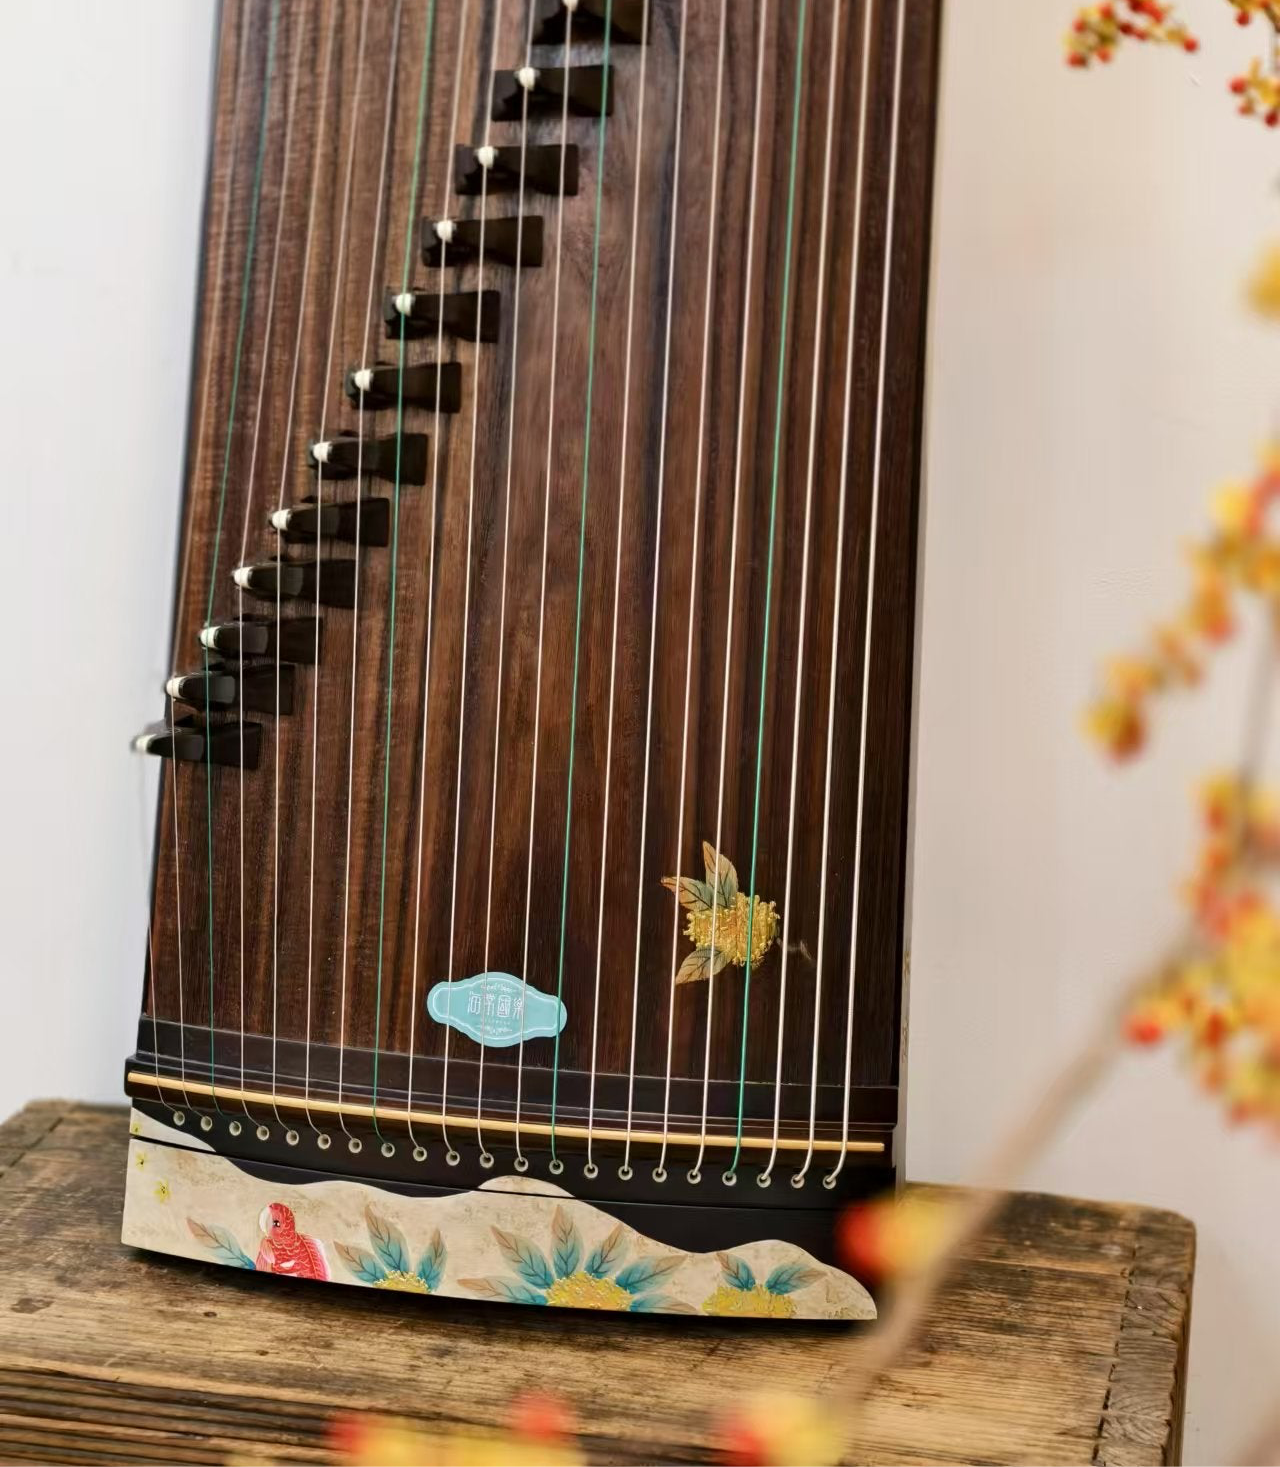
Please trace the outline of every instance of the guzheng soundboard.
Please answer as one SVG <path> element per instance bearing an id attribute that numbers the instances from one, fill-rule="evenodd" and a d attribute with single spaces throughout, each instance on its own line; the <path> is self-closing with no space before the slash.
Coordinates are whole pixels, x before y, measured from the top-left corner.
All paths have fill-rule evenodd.
<path id="1" fill-rule="evenodd" d="M 809 1319 L 870 1317 L 874 1296 L 841 1266 L 834 1231 L 849 1199 L 893 1186 L 900 1167 L 921 425 L 939 0 L 224 0 L 220 21 L 187 460 L 165 714 L 136 744 L 162 761 L 142 1011 L 125 1084 L 135 1106 L 123 1238 L 145 1249 L 298 1277 L 510 1303 Z"/>

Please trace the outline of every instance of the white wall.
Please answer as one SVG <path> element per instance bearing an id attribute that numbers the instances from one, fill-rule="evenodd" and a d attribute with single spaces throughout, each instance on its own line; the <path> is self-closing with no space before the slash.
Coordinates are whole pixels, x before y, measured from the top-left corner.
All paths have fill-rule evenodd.
<path id="1" fill-rule="evenodd" d="M 5 7 L 0 62 L 0 341 L 0 511 L 6 555 L 0 582 L 0 624 L 4 629 L 0 747 L 0 1113 L 35 1095 L 63 1094 L 116 1099 L 135 1023 L 146 935 L 144 825 L 154 807 L 153 770 L 127 752 L 140 722 L 160 715 L 183 451 L 197 251 L 205 165 L 213 6 L 210 0 L 133 0 L 127 5 L 62 2 Z"/>
<path id="2" fill-rule="evenodd" d="M 1212 486 L 1249 470 L 1277 407 L 1280 330 L 1253 323 L 1240 304 L 1240 283 L 1267 231 L 1279 235 L 1280 138 L 1235 116 L 1226 84 L 1262 31 L 1237 31 L 1226 5 L 1190 0 L 1181 9 L 1204 33 L 1199 57 L 1133 48 L 1106 71 L 1068 72 L 1057 52 L 1071 0 L 948 0 L 937 223 L 914 908 L 908 1151 L 914 1176 L 963 1180 L 997 1131 L 1016 1116 L 1116 982 L 1159 951 L 1179 920 L 1174 890 L 1192 855 L 1191 786 L 1202 771 L 1231 764 L 1240 746 L 1247 657 L 1234 648 L 1197 696 L 1175 699 L 1160 714 L 1151 754 L 1130 770 L 1112 770 L 1076 733 L 1099 657 L 1125 646 L 1176 604 L 1186 584 L 1179 546 L 1202 529 Z M 1253 1133 L 1231 1134 L 1167 1055 L 1133 1057 L 1028 1179 L 1034 1187 L 1171 1206 L 1199 1226 L 1187 1460 L 1229 1461 L 1263 1402 L 1274 1398 L 1280 1335 L 1276 1217 L 1280 1209 L 1280 1153 Z"/>
<path id="3" fill-rule="evenodd" d="M 1280 334 L 1252 324 L 1238 307 L 1238 281 L 1276 214 L 1280 138 L 1234 118 L 1223 80 L 1248 50 L 1222 6 L 1190 0 L 1207 34 L 1199 59 L 1138 51 L 1104 74 L 1067 74 L 1057 44 L 1071 0 L 948 0 L 934 330 L 915 896 L 909 1148 L 914 1176 L 963 1179 L 1117 980 L 1158 947 L 1178 915 L 1172 893 L 1190 849 L 1189 787 L 1200 770 L 1233 757 L 1244 689 L 1239 655 L 1228 655 L 1204 694 L 1165 710 L 1151 758 L 1117 775 L 1077 738 L 1077 716 L 1100 654 L 1122 645 L 1181 594 L 1178 543 L 1200 527 L 1209 486 L 1247 467 L 1273 412 Z M 0 379 L 7 570 L 0 580 L 0 624 L 8 629 L 0 817 L 0 903 L 4 916 L 0 1112 L 40 1093 L 115 1099 L 136 1008 L 144 930 L 143 763 L 125 754 L 139 718 L 157 711 L 164 656 L 206 126 L 211 3 L 138 0 L 126 7 L 64 2 L 11 9 L 0 54 L 0 134 L 8 140 L 0 231 Z M 1223 1460 L 1273 1387 L 1280 1347 L 1280 1278 L 1273 1239 L 1280 1206 L 1280 1157 L 1252 1134 L 1230 1135 L 1164 1056 L 1132 1060 L 1029 1178 L 1036 1187 L 1174 1206 L 1200 1227 L 1188 1461 Z"/>

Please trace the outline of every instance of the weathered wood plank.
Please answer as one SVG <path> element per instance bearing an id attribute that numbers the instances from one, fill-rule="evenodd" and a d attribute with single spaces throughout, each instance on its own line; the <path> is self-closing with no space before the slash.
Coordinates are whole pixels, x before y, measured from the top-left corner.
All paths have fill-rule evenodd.
<path id="1" fill-rule="evenodd" d="M 510 1392 L 531 1381 L 562 1391 L 589 1425 L 588 1458 L 599 1462 L 704 1461 L 714 1456 L 714 1411 L 766 1379 L 780 1390 L 811 1391 L 834 1379 L 854 1341 L 830 1327 L 747 1328 L 724 1321 L 601 1318 L 310 1287 L 125 1250 L 117 1241 L 127 1131 L 122 1111 L 43 1104 L 0 1126 L 0 1148 L 13 1155 L 0 1207 L 9 1262 L 0 1282 L 0 1461 L 213 1462 L 256 1455 L 283 1462 L 327 1461 L 326 1423 L 334 1411 L 384 1411 L 448 1429 L 489 1426 Z M 1136 1208 L 1019 1193 L 967 1255 L 911 1352 L 876 1387 L 851 1460 L 911 1463 L 1158 1463 L 1178 1460 L 1194 1233 L 1181 1217 Z"/>

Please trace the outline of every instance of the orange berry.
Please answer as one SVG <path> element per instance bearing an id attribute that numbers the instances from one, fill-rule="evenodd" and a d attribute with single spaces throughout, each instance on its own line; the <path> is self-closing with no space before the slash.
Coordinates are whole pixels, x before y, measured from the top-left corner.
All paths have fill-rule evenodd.
<path id="1" fill-rule="evenodd" d="M 1165 1033 L 1163 1025 L 1151 1014 L 1135 1013 L 1127 1019 L 1125 1029 L 1126 1036 L 1132 1043 L 1145 1046 L 1153 1045 L 1163 1039 Z"/>
<path id="2" fill-rule="evenodd" d="M 519 1435 L 542 1441 L 563 1440 L 576 1432 L 576 1424 L 572 1411 L 560 1397 L 548 1392 L 528 1391 L 518 1397 L 512 1405 L 510 1416 L 510 1427 Z"/>

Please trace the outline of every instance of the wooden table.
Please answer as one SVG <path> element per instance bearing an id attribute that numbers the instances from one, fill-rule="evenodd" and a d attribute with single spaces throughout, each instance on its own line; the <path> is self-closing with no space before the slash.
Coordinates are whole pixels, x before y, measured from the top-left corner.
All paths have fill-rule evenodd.
<path id="1" fill-rule="evenodd" d="M 117 1241 L 128 1126 L 123 1110 L 48 1102 L 31 1105 L 0 1127 L 0 1462 L 125 1462 L 326 1461 L 326 1423 L 334 1411 L 370 1410 L 415 1418 L 432 1428 L 493 1424 L 511 1392 L 527 1384 L 557 1388 L 588 1425 L 583 1449 L 592 1462 L 703 1461 L 715 1455 L 711 1410 L 762 1385 L 805 1392 L 820 1387 L 852 1345 L 850 1336 L 829 1327 L 749 1328 L 723 1321 L 596 1317 L 301 1285 L 126 1250 Z M 1168 1212 L 1017 1193 L 996 1226 L 970 1251 L 913 1350 L 879 1385 L 865 1413 L 854 1460 L 872 1463 L 1157 1463 L 1178 1461 L 1194 1247 L 1191 1224 Z"/>

